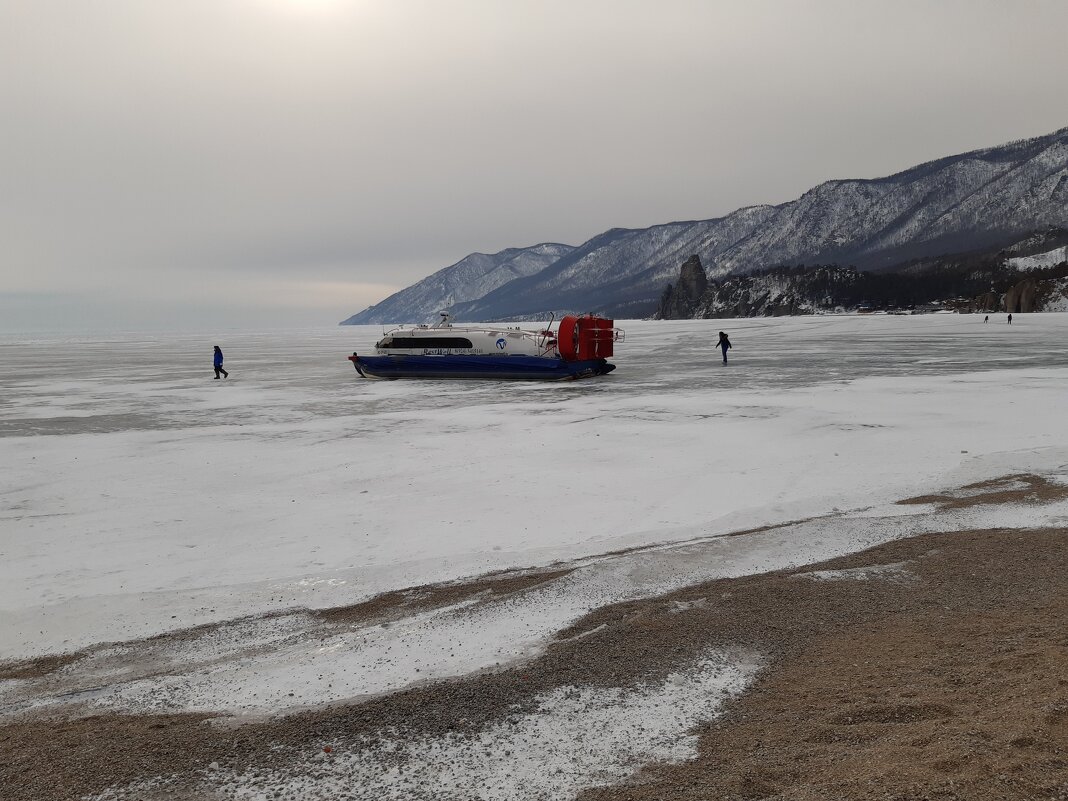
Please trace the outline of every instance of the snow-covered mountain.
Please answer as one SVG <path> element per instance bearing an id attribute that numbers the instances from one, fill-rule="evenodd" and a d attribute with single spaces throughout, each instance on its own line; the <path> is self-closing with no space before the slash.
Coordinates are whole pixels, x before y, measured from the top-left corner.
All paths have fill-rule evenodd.
<path id="1" fill-rule="evenodd" d="M 479 297 L 510 282 L 539 272 L 573 250 L 573 246 L 555 243 L 543 243 L 531 247 L 506 249 L 494 254 L 474 253 L 347 319 L 340 324 L 375 324 L 399 322 L 427 322 L 436 320 L 440 311 Z"/>
<path id="2" fill-rule="evenodd" d="M 1051 267 L 1068 260 L 1068 246 L 1061 246 L 1051 250 L 1032 255 L 1012 257 L 1008 258 L 1007 263 L 1009 267 L 1024 272 Z"/>
<path id="3" fill-rule="evenodd" d="M 826 181 L 793 201 L 777 206 L 746 207 L 718 219 L 670 223 L 637 230 L 611 229 L 539 269 L 491 287 L 482 282 L 437 301 L 443 307 L 463 293 L 467 297 L 451 306 L 459 320 L 541 317 L 550 311 L 600 311 L 622 316 L 651 314 L 665 286 L 677 278 L 681 263 L 698 253 L 711 278 L 797 263 L 848 264 L 867 270 L 886 269 L 910 259 L 986 247 L 1047 226 L 1068 227 L 1068 131 L 1068 127 L 1048 135 L 936 160 L 881 179 Z M 390 320 L 414 320 L 416 316 L 397 306 Z"/>

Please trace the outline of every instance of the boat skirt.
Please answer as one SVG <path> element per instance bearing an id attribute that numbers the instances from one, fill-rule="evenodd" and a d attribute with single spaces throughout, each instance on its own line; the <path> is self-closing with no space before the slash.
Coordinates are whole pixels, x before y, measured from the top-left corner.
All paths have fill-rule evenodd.
<path id="1" fill-rule="evenodd" d="M 369 378 L 478 379 L 523 380 L 569 380 L 607 374 L 616 367 L 603 359 L 568 361 L 559 358 L 515 355 L 509 356 L 418 355 L 358 356 L 354 354 L 350 359 L 361 376 Z"/>

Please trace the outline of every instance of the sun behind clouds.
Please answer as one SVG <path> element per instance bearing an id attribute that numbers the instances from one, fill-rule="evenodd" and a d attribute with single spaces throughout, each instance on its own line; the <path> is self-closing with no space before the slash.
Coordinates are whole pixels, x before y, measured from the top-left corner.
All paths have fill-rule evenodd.
<path id="1" fill-rule="evenodd" d="M 366 0 L 266 0 L 268 5 L 290 13 L 313 14 L 322 14 L 343 11 L 350 11 L 366 4 Z"/>

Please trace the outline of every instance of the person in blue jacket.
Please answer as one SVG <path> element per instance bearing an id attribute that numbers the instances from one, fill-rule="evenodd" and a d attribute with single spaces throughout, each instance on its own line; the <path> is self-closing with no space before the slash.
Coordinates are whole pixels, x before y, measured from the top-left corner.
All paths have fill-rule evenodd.
<path id="1" fill-rule="evenodd" d="M 721 348 L 723 357 L 723 363 L 727 364 L 727 350 L 733 347 L 732 346 L 727 335 L 725 332 L 719 331 L 719 339 L 717 346 Z"/>
<path id="2" fill-rule="evenodd" d="M 215 344 L 214 349 L 214 362 L 215 379 L 219 379 L 221 373 L 223 377 L 228 377 L 228 372 L 223 367 L 224 356 L 219 346 Z"/>

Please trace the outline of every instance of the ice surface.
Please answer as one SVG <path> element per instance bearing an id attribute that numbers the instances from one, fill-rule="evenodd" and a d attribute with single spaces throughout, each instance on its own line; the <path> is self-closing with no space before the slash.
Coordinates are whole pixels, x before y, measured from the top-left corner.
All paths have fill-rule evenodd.
<path id="1" fill-rule="evenodd" d="M 373 346 L 379 326 L 212 336 L 0 337 L 0 659 L 63 651 L 272 610 L 349 604 L 386 590 L 509 567 L 541 565 L 636 545 L 677 542 L 844 510 L 859 510 L 1012 472 L 1060 469 L 1068 459 L 1059 437 L 1068 367 L 1068 314 L 1016 315 L 1013 325 L 983 324 L 980 316 L 896 317 L 831 316 L 723 321 L 629 322 L 610 377 L 561 385 L 359 380 L 344 356 Z M 739 571 L 808 561 L 859 543 L 842 541 L 821 549 L 815 542 L 737 556 Z M 222 345 L 231 378 L 212 381 L 211 344 Z M 734 347 L 726 367 L 712 350 L 717 330 L 729 331 Z M 557 612 L 532 622 L 530 646 L 561 619 Z"/>
<path id="2" fill-rule="evenodd" d="M 1062 444 L 1068 315 L 1014 315 L 1014 325 L 984 324 L 980 316 L 882 317 L 827 316 L 770 320 L 630 322 L 612 376 L 552 385 L 362 381 L 343 357 L 374 344 L 378 327 L 284 333 L 231 333 L 222 338 L 230 379 L 211 379 L 211 340 L 185 336 L 0 339 L 0 659 L 62 651 L 224 621 L 168 639 L 106 645 L 46 675 L 0 682 L 0 717 L 71 700 L 105 711 L 215 710 L 257 715 L 357 698 L 527 659 L 588 610 L 712 579 L 792 568 L 799 580 L 911 580 L 908 563 L 822 572 L 805 566 L 920 532 L 1064 525 L 1068 504 L 895 505 L 902 498 L 948 492 L 961 502 L 978 492 L 958 487 L 1023 472 L 1065 482 L 1068 448 Z M 376 798 L 481 797 L 498 799 L 571 798 L 583 787 L 617 781 L 647 762 L 691 758 L 694 729 L 753 678 L 760 654 L 720 653 L 679 669 L 662 684 L 615 688 L 559 687 L 536 698 L 537 707 L 465 736 L 391 732 L 280 768 L 239 773 L 204 765 L 204 798 L 325 798 L 352 786 Z M 306 609 L 352 604 L 383 591 L 513 567 L 555 564 L 572 572 L 517 594 L 477 596 L 382 623 L 329 624 Z M 155 797 L 167 789 L 168 777 L 105 790 L 100 801 Z M 732 335 L 731 365 L 722 366 L 712 346 L 720 329 Z M 1027 490 L 1026 481 L 1002 481 L 998 491 Z"/>

